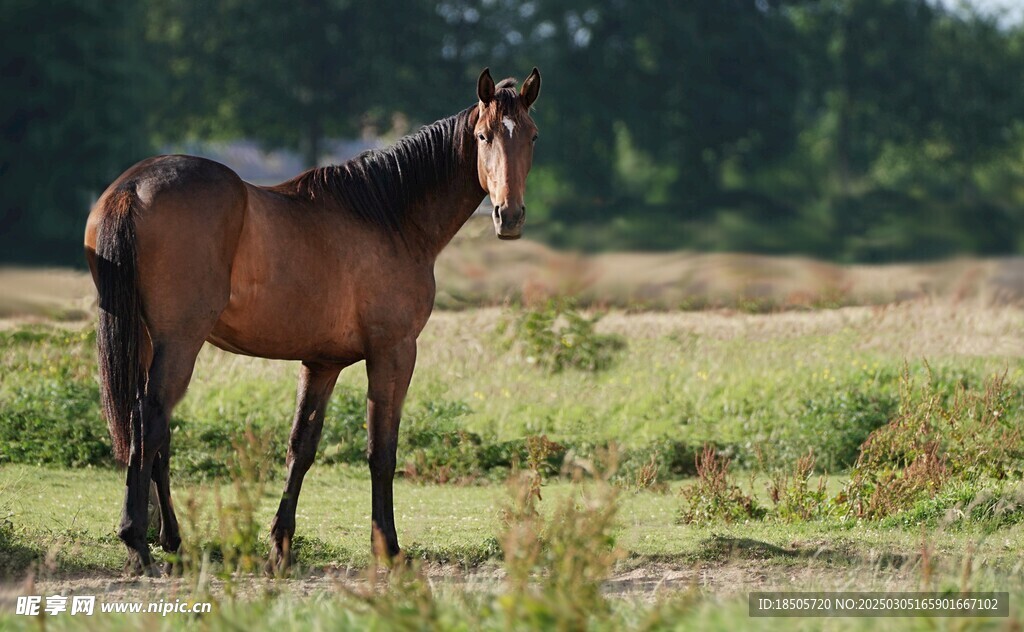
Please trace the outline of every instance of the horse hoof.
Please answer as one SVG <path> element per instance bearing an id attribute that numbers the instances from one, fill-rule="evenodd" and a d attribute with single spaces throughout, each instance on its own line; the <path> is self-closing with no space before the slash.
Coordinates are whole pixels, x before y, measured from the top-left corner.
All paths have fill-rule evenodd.
<path id="1" fill-rule="evenodd" d="M 413 561 L 411 557 L 407 556 L 403 550 L 398 550 L 395 554 L 391 555 L 387 565 L 392 569 L 407 569 L 412 567 Z"/>
<path id="2" fill-rule="evenodd" d="M 283 578 L 289 576 L 291 569 L 291 565 L 287 556 L 279 554 L 272 553 L 264 567 L 265 575 L 270 578 Z"/>
<path id="3" fill-rule="evenodd" d="M 162 567 L 163 574 L 169 577 L 179 577 L 183 576 L 183 569 L 180 561 L 165 561 Z"/>
<path id="4" fill-rule="evenodd" d="M 161 569 L 155 564 L 151 563 L 143 563 L 141 559 L 136 557 L 133 559 L 129 559 L 125 566 L 124 573 L 132 577 L 161 577 Z"/>

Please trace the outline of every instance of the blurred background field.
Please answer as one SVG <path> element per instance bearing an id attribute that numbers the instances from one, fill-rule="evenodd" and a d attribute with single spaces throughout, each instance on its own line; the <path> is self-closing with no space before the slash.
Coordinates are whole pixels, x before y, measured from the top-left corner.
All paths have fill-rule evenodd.
<path id="1" fill-rule="evenodd" d="M 752 313 L 890 304 L 927 299 L 955 304 L 963 301 L 994 306 L 1019 305 L 1024 299 L 1024 258 L 1004 257 L 983 259 L 963 257 L 937 262 L 893 264 L 834 264 L 804 257 L 682 251 L 673 253 L 615 252 L 589 254 L 556 250 L 528 238 L 515 243 L 495 241 L 489 217 L 474 218 L 440 256 L 436 270 L 438 285 L 436 307 L 445 311 L 511 304 L 537 306 L 552 298 L 572 298 L 581 307 L 635 311 L 693 311 L 723 309 Z M 95 290 L 88 272 L 71 268 L 0 266 L 0 318 L 46 317 L 61 320 L 88 320 L 94 313 Z"/>

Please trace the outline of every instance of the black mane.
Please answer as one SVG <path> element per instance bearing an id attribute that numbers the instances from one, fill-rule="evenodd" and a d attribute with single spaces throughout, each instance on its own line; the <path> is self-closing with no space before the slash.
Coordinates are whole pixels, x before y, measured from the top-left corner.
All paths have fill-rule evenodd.
<path id="1" fill-rule="evenodd" d="M 455 178 L 459 164 L 464 158 L 465 135 L 472 133 L 469 127 L 470 108 L 455 115 L 435 122 L 383 149 L 367 151 L 342 164 L 311 169 L 284 183 L 271 187 L 272 191 L 311 200 L 326 200 L 334 202 L 347 209 L 363 221 L 391 231 L 400 231 L 410 204 L 439 185 L 449 183 Z"/>

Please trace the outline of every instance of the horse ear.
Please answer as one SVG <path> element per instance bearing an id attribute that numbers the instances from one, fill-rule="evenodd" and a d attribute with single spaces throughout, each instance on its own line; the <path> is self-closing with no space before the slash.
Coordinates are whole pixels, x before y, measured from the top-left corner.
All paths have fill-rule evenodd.
<path id="1" fill-rule="evenodd" d="M 477 88 L 477 93 L 480 103 L 487 104 L 493 99 L 495 92 L 495 84 L 489 72 L 489 68 L 485 68 L 479 76 Z"/>
<path id="2" fill-rule="evenodd" d="M 531 107 L 538 97 L 540 92 L 541 82 L 541 77 L 538 69 L 534 67 L 530 75 L 524 82 L 520 91 L 520 95 L 524 103 L 527 108 Z"/>

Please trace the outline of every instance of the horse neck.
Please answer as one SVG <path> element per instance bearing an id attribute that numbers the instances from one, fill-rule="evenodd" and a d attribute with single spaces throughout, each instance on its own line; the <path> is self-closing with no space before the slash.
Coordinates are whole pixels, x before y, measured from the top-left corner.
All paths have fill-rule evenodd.
<path id="1" fill-rule="evenodd" d="M 475 142 L 467 142 L 467 149 L 458 164 L 455 175 L 450 181 L 439 185 L 414 207 L 408 218 L 410 236 L 406 241 L 410 248 L 418 254 L 433 261 L 472 215 L 482 202 L 485 194 L 479 183 Z"/>

